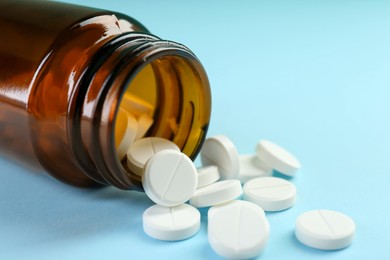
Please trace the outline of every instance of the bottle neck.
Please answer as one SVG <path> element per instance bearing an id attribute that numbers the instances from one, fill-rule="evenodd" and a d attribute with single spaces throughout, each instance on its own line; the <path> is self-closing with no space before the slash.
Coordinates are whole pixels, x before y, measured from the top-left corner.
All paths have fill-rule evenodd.
<path id="1" fill-rule="evenodd" d="M 79 83 L 78 92 L 72 98 L 68 120 L 68 132 L 70 136 L 71 148 L 75 158 L 85 174 L 99 183 L 112 185 L 122 189 L 142 189 L 141 179 L 127 168 L 126 158 L 120 161 L 117 155 L 115 141 L 115 122 L 123 98 L 127 95 L 132 95 L 148 103 L 152 108 L 150 116 L 153 120 L 153 124 L 147 133 L 148 136 L 157 136 L 172 140 L 191 158 L 195 158 L 205 137 L 210 117 L 211 99 L 207 76 L 200 62 L 188 48 L 180 44 L 162 40 L 149 34 L 139 33 L 128 33 L 121 35 L 105 44 L 92 58 Z"/>

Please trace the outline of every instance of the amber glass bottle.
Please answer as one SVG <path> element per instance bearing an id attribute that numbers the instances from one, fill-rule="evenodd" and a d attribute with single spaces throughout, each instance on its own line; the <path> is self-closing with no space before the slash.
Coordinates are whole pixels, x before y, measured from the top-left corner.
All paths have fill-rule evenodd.
<path id="1" fill-rule="evenodd" d="M 163 137 L 174 142 L 192 159 L 196 156 L 205 137 L 210 117 L 211 101 L 208 78 L 200 62 L 188 48 L 178 43 L 163 40 L 149 33 L 145 27 L 135 20 L 120 13 L 48 1 L 0 0 L 0 155 L 11 158 L 30 166 L 40 167 L 62 181 L 79 186 L 112 185 L 122 189 L 141 189 L 140 178 L 131 172 L 126 165 L 126 158 L 119 160 L 117 154 L 116 120 L 122 105 L 130 99 L 131 106 L 126 108 L 138 119 L 146 114 L 152 122 L 143 135 Z"/>

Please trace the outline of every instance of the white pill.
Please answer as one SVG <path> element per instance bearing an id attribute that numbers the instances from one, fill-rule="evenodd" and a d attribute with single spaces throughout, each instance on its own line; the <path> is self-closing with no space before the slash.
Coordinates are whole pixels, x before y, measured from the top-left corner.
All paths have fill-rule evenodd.
<path id="1" fill-rule="evenodd" d="M 128 91 L 124 94 L 124 95 L 121 102 L 121 106 L 126 110 L 132 113 L 137 118 L 142 115 L 145 114 L 152 116 L 154 112 L 154 106 L 143 99 L 135 95 Z"/>
<path id="2" fill-rule="evenodd" d="M 114 137 L 119 140 L 115 140 L 116 144 L 116 149 L 118 158 L 121 160 L 126 155 L 127 151 L 133 142 L 135 138 L 137 130 L 137 122 L 135 118 L 125 110 L 120 108 L 118 112 L 118 113 L 116 121 L 117 120 L 115 127 L 119 128 L 121 129 L 115 129 L 116 136 Z"/>
<path id="3" fill-rule="evenodd" d="M 199 211 L 195 208 L 187 204 L 183 204 L 176 207 L 165 207 L 157 205 L 152 206 L 145 211 L 143 215 L 143 228 L 146 234 L 156 239 L 170 241 L 182 240 L 190 237 L 194 235 L 199 231 L 201 218 Z"/>
<path id="4" fill-rule="evenodd" d="M 256 152 L 260 159 L 274 169 L 281 173 L 292 177 L 295 173 L 301 166 L 298 160 L 292 155 L 284 149 L 273 143 L 269 141 L 263 140 L 257 144 L 256 148 Z"/>
<path id="5" fill-rule="evenodd" d="M 349 246 L 352 242 L 355 231 L 355 223 L 351 218 L 339 212 L 328 210 L 312 210 L 314 211 L 309 211 L 302 214 L 297 218 L 295 232 L 297 239 L 304 244 L 311 247 L 324 250 L 338 250 Z"/>
<path id="6" fill-rule="evenodd" d="M 207 207 L 227 202 L 235 199 L 242 195 L 242 188 L 241 184 L 239 180 L 223 180 L 204 187 L 197 190 L 196 191 L 193 196 L 190 200 L 190 204 L 194 206 L 199 208 L 203 207 Z"/>
<path id="7" fill-rule="evenodd" d="M 202 167 L 197 169 L 198 173 L 198 188 L 204 187 L 214 183 L 219 180 L 220 176 L 219 174 L 218 167 L 213 165 L 208 166 Z"/>
<path id="8" fill-rule="evenodd" d="M 239 178 L 241 182 L 241 183 L 245 183 L 250 180 L 257 177 L 270 176 L 272 175 L 272 168 L 263 162 L 255 155 L 240 155 L 240 167 Z"/>
<path id="9" fill-rule="evenodd" d="M 225 136 L 219 135 L 206 139 L 202 148 L 201 153 L 201 161 L 204 166 L 213 165 L 217 166 L 222 179 L 234 179 L 238 178 L 239 170 L 239 155 L 237 150 L 232 141 Z"/>
<path id="10" fill-rule="evenodd" d="M 260 206 L 263 210 L 268 211 L 279 211 L 284 210 L 293 206 L 296 200 L 296 188 L 292 183 L 281 178 L 271 177 L 261 177 L 250 180 L 246 183 L 243 188 L 244 192 L 243 198 L 248 201 L 252 202 Z"/>
<path id="11" fill-rule="evenodd" d="M 141 176 L 145 165 L 148 160 L 155 154 L 160 151 L 165 150 L 171 150 L 180 151 L 176 144 L 166 139 L 161 138 L 157 137 L 150 137 L 137 140 L 131 145 L 127 153 L 127 160 L 128 158 L 127 164 L 128 168 L 133 171 L 136 175 Z"/>
<path id="12" fill-rule="evenodd" d="M 197 172 L 195 166 L 189 157 L 182 153 L 174 150 L 164 150 L 157 153 L 150 158 L 145 167 L 142 177 L 142 182 L 145 192 L 151 200 L 160 205 L 170 207 L 179 205 L 189 200 L 192 196 L 197 188 L 198 180 Z"/>
<path id="13" fill-rule="evenodd" d="M 152 125 L 154 121 L 151 117 L 146 114 L 144 114 L 140 116 L 137 121 L 138 122 L 137 126 L 137 130 L 136 134 L 135 139 L 139 139 L 145 136 L 145 135 Z"/>
<path id="14" fill-rule="evenodd" d="M 253 258 L 259 255 L 265 247 L 269 236 L 269 225 L 263 210 L 255 204 L 249 202 L 236 200 L 220 205 L 211 207 L 208 212 L 208 239 L 210 244 L 214 251 L 223 257 L 231 259 L 246 259 Z"/>

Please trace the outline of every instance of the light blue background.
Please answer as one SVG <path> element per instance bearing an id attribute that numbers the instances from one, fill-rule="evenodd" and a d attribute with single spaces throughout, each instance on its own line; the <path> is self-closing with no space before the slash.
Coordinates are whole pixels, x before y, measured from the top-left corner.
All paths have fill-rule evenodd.
<path id="1" fill-rule="evenodd" d="M 83 1 L 87 5 L 123 12 L 139 20 L 158 36 L 185 44 L 193 50 L 205 66 L 212 86 L 213 100 L 212 120 L 209 135 L 224 134 L 232 139 L 241 153 L 253 153 L 256 142 L 260 139 L 269 139 L 287 148 L 301 160 L 303 168 L 293 180 L 299 192 L 296 205 L 288 210 L 267 215 L 271 228 L 269 243 L 260 259 L 384 259 L 388 257 L 390 230 L 390 18 L 390 1 L 192 1 Z M 0 157 L 0 259 L 219 259 L 208 245 L 205 220 L 200 232 L 191 239 L 174 243 L 160 242 L 147 237 L 142 230 L 142 212 L 152 204 L 142 193 L 120 191 L 110 188 L 98 190 L 83 190 L 62 184 L 45 175 L 34 173 Z M 313 209 L 332 209 L 346 213 L 356 221 L 357 229 L 356 237 L 351 247 L 340 251 L 327 252 L 311 249 L 300 244 L 293 236 L 295 220 L 300 213 Z"/>

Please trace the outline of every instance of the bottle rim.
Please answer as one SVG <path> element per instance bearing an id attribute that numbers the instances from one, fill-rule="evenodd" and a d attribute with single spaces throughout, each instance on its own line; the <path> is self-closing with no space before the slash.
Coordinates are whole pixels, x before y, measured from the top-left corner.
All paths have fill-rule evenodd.
<path id="1" fill-rule="evenodd" d="M 87 175 L 96 181 L 105 184 L 110 184 L 122 189 L 131 189 L 142 190 L 141 178 L 125 169 L 123 165 L 116 156 L 116 151 L 114 134 L 114 125 L 121 100 L 131 82 L 140 71 L 155 60 L 166 57 L 174 57 L 181 60 L 191 67 L 195 77 L 199 80 L 200 85 L 207 86 L 206 101 L 211 108 L 211 94 L 209 88 L 209 84 L 205 70 L 195 55 L 184 45 L 170 41 L 162 40 L 155 36 L 148 34 L 131 32 L 121 35 L 105 44 L 92 58 L 91 66 L 84 73 L 81 81 L 80 91 L 75 97 L 73 104 L 74 108 L 69 116 L 69 132 L 71 136 L 71 149 L 74 153 L 76 159 Z M 102 67 L 112 63 L 116 65 L 107 75 L 93 103 L 94 109 L 89 119 L 83 116 L 84 110 L 83 104 L 88 95 L 94 78 Z M 83 138 L 86 134 L 90 136 L 90 146 L 83 145 Z M 190 156 L 194 158 L 199 151 L 200 145 Z M 89 125 L 89 131 L 83 130 L 83 124 Z M 204 140 L 208 124 L 204 130 L 204 135 L 199 142 Z M 210 110 L 206 116 L 210 117 Z"/>

